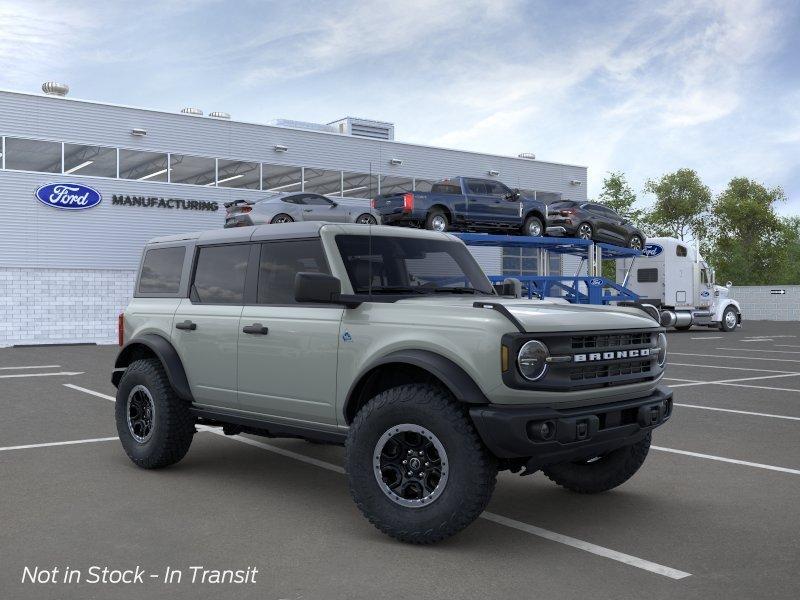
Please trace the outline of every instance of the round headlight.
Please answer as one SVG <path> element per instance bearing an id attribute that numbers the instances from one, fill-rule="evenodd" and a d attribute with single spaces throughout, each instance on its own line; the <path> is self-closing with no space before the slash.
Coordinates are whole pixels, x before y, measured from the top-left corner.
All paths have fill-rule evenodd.
<path id="1" fill-rule="evenodd" d="M 662 367 L 664 366 L 666 361 L 667 355 L 667 338 L 664 332 L 658 334 L 658 365 Z"/>
<path id="2" fill-rule="evenodd" d="M 517 362 L 520 373 L 528 380 L 535 381 L 539 379 L 545 374 L 547 366 L 546 358 L 550 355 L 547 347 L 541 342 L 537 340 L 531 340 L 523 345 L 520 350 L 517 358 Z"/>

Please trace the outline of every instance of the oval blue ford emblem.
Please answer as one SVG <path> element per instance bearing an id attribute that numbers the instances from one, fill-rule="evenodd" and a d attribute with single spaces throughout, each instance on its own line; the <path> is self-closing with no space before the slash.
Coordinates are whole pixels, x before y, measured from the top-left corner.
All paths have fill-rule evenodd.
<path id="1" fill-rule="evenodd" d="M 603 285 L 603 280 L 599 278 L 593 278 L 589 280 L 589 285 L 597 287 Z"/>
<path id="2" fill-rule="evenodd" d="M 652 243 L 654 244 L 646 244 L 644 249 L 642 251 L 642 255 L 648 257 L 653 257 L 657 256 L 663 252 L 663 248 L 661 245 Z"/>
<path id="3" fill-rule="evenodd" d="M 52 183 L 41 186 L 35 190 L 35 197 L 42 203 L 46 205 L 61 209 L 70 210 L 79 210 L 91 208 L 99 204 L 102 199 L 102 195 L 97 191 L 90 187 L 75 183 Z"/>

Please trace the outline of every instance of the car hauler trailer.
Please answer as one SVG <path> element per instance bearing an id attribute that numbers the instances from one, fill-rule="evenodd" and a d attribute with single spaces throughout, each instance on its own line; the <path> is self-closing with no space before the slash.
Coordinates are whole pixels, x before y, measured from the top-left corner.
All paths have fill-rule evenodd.
<path id="1" fill-rule="evenodd" d="M 716 285 L 714 272 L 701 257 L 698 250 L 675 238 L 649 238 L 641 256 L 617 261 L 617 280 L 625 282 L 625 286 L 639 297 L 641 303 L 656 306 L 661 314 L 661 325 L 687 331 L 693 325 L 719 328 L 723 331 L 732 331 L 741 324 L 742 317 L 739 303 L 729 297 L 730 282 L 725 286 Z"/>

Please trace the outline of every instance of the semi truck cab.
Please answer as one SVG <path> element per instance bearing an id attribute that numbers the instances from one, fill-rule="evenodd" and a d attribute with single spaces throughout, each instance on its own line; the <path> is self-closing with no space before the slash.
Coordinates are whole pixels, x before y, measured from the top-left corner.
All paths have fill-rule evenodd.
<path id="1" fill-rule="evenodd" d="M 626 282 L 627 287 L 640 296 L 640 303 L 650 304 L 659 309 L 662 326 L 686 330 L 694 325 L 720 328 L 724 331 L 732 331 L 740 325 L 742 318 L 739 303 L 729 297 L 730 283 L 725 286 L 716 285 L 714 271 L 702 258 L 696 248 L 676 238 L 649 238 L 641 257 L 617 261 L 617 281 Z"/>

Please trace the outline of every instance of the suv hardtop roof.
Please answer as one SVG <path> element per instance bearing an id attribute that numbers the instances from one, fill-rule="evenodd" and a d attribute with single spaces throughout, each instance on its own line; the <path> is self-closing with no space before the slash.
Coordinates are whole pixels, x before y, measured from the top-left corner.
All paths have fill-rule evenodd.
<path id="1" fill-rule="evenodd" d="M 250 241 L 319 237 L 321 230 L 332 230 L 338 233 L 360 235 L 392 235 L 398 237 L 411 237 L 435 239 L 447 238 L 454 240 L 458 239 L 449 234 L 430 231 L 377 225 L 367 226 L 360 224 L 344 224 L 312 221 L 278 224 L 272 224 L 201 231 L 154 238 L 148 241 L 146 245 L 192 241 L 200 244 L 221 243 L 232 243 Z"/>

